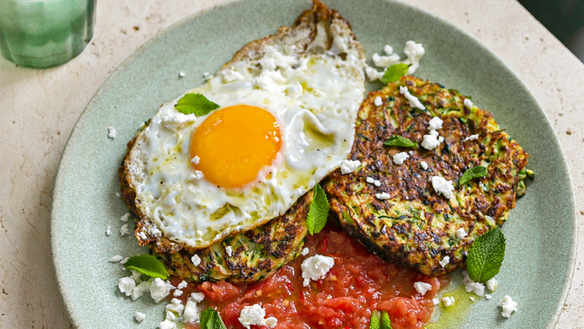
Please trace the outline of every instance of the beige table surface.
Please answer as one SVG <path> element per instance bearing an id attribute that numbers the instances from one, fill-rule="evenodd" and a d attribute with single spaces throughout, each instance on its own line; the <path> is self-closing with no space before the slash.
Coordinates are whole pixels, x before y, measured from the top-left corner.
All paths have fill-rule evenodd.
<path id="1" fill-rule="evenodd" d="M 114 69 L 139 46 L 157 33 L 181 19 L 221 1 L 210 0 L 99 0 L 97 6 L 97 20 L 92 41 L 81 55 L 63 66 L 47 70 L 32 70 L 19 68 L 5 59 L 0 60 L 0 328 L 72 328 L 56 284 L 50 249 L 50 224 L 51 196 L 59 160 L 68 137 L 78 117 L 94 93 Z M 579 232 L 584 232 L 584 144 L 584 65 L 575 57 L 515 0 L 412 0 L 411 3 L 437 15 L 475 36 L 492 50 L 520 76 L 541 104 L 559 137 L 570 166 L 576 194 Z M 556 328 L 584 328 L 584 239 L 581 239 L 570 291 Z"/>

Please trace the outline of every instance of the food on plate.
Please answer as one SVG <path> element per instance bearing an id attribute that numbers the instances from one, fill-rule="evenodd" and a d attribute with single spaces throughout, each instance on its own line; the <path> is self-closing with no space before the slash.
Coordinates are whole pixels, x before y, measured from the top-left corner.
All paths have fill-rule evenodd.
<path id="1" fill-rule="evenodd" d="M 298 257 L 304 245 L 305 238 L 307 234 L 306 218 L 312 198 L 312 190 L 303 196 L 284 214 L 257 228 L 231 236 L 218 243 L 214 243 L 209 247 L 192 252 L 184 250 L 174 253 L 159 253 L 171 275 L 189 281 L 219 281 L 223 280 L 237 283 L 258 281 L 267 277 L 292 260 Z"/>
<path id="2" fill-rule="evenodd" d="M 287 212 L 300 197 L 310 190 L 330 172 L 340 166 L 350 151 L 354 137 L 354 121 L 365 90 L 365 56 L 349 25 L 338 13 L 316 0 L 312 9 L 304 12 L 292 27 L 281 27 L 275 35 L 253 41 L 245 46 L 213 76 L 202 85 L 167 103 L 146 123 L 130 143 L 120 171 L 122 197 L 130 209 L 139 218 L 136 233 L 140 246 L 150 245 L 157 253 L 175 253 L 183 249 L 190 252 L 211 246 L 232 235 L 254 229 Z"/>
<path id="3" fill-rule="evenodd" d="M 356 127 L 356 139 L 348 159 L 362 163 L 353 173 L 344 174 L 338 170 L 329 175 L 324 184 L 331 206 L 331 211 L 346 231 L 382 258 L 401 266 L 415 268 L 425 274 L 435 276 L 447 273 L 464 266 L 466 253 L 476 238 L 491 229 L 505 222 L 515 205 L 518 188 L 525 177 L 528 155 L 495 121 L 490 113 L 475 106 L 457 91 L 410 76 L 404 76 L 397 82 L 391 83 L 380 91 L 371 92 L 359 111 Z"/>
<path id="4" fill-rule="evenodd" d="M 374 62 L 387 70 L 380 72 L 366 65 L 364 52 L 347 22 L 335 11 L 315 0 L 312 9 L 304 11 L 292 27 L 281 27 L 276 34 L 249 43 L 204 84 L 163 105 L 130 142 L 119 173 L 123 199 L 137 218 L 136 236 L 141 246 L 149 246 L 154 254 L 131 257 L 126 263 L 133 275 L 120 279 L 119 291 L 135 300 L 148 291 L 155 302 L 170 300 L 159 328 L 173 328 L 180 322 L 190 329 L 224 321 L 228 328 L 274 327 L 281 328 L 342 328 L 365 329 L 379 322 L 382 328 L 423 328 L 430 320 L 441 290 L 449 285 L 448 273 L 469 263 L 464 282 L 466 289 L 482 297 L 486 285 L 491 292 L 504 255 L 505 236 L 496 228 L 504 223 L 517 198 L 525 192 L 527 153 L 500 128 L 490 114 L 456 91 L 405 74 L 412 74 L 425 51 L 422 45 L 408 40 L 403 61 L 386 45 L 386 56 L 373 55 Z M 363 103 L 365 71 L 371 80 L 380 78 L 388 87 L 370 93 Z M 481 251 L 481 245 L 491 246 L 489 235 L 503 242 L 492 253 Z M 455 301 L 447 296 L 442 299 L 446 308 Z M 492 260 L 490 266 L 474 266 Z"/>

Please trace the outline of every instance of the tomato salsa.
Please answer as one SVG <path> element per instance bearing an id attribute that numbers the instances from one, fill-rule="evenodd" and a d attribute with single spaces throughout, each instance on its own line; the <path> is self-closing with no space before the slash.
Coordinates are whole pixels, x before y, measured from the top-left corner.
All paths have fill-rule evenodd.
<path id="1" fill-rule="evenodd" d="M 310 251 L 308 255 L 302 256 L 281 268 L 278 272 L 263 281 L 245 285 L 236 285 L 226 282 L 205 282 L 197 285 L 196 290 L 203 292 L 206 298 L 205 308 L 210 306 L 217 310 L 228 328 L 239 329 L 244 328 L 239 321 L 239 315 L 244 306 L 259 304 L 266 310 L 266 317 L 274 317 L 278 318 L 277 329 L 298 328 L 347 329 L 368 329 L 372 310 L 383 310 L 388 312 L 393 329 L 410 328 L 422 328 L 428 323 L 434 308 L 433 299 L 441 287 L 448 283 L 448 277 L 435 278 L 424 275 L 413 269 L 405 269 L 386 262 L 370 252 L 336 226 L 328 224 L 323 231 L 316 235 L 307 237 L 305 245 Z M 310 281 L 309 287 L 304 287 L 301 270 L 301 263 L 307 258 L 317 254 L 333 257 L 336 263 L 323 279 L 316 281 Z M 423 296 L 414 289 L 414 283 L 419 281 L 429 283 L 432 288 Z M 198 324 L 185 327 L 192 329 L 201 328 Z M 268 328 L 253 325 L 251 329 Z"/>

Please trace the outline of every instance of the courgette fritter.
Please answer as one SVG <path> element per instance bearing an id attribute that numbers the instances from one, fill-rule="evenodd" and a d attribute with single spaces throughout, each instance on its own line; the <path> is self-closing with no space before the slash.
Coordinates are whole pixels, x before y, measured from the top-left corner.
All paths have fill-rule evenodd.
<path id="1" fill-rule="evenodd" d="M 502 225 L 508 218 L 510 209 L 515 207 L 517 193 L 525 191 L 525 184 L 521 181 L 525 178 L 528 155 L 495 121 L 490 113 L 475 106 L 471 108 L 464 105 L 465 97 L 458 92 L 411 76 L 404 76 L 397 82 L 391 83 L 382 90 L 371 92 L 360 108 L 356 125 L 356 138 L 349 159 L 361 161 L 361 165 L 355 172 L 343 175 L 340 170 L 334 172 L 322 183 L 330 201 L 332 216 L 336 217 L 346 231 L 379 256 L 400 266 L 416 268 L 424 274 L 436 276 L 452 271 L 464 265 L 466 252 L 475 239 L 497 225 Z M 429 121 L 434 117 L 440 117 L 444 125 L 437 131 L 444 139 L 436 149 L 428 150 L 421 146 L 424 135 L 429 135 Z M 434 175 L 454 182 L 454 197 L 448 199 L 434 190 L 431 180 Z M 459 187 L 458 182 L 465 171 L 478 165 L 487 166 L 487 174 Z M 418 143 L 418 147 L 385 146 L 384 142 L 393 136 L 401 136 Z M 413 107 L 399 90 L 399 86 L 406 86 L 410 93 L 419 99 L 424 106 L 424 110 Z M 409 158 L 400 166 L 393 162 L 393 155 L 408 151 Z M 375 105 L 375 97 L 381 97 L 382 103 L 379 107 Z"/>
<path id="2" fill-rule="evenodd" d="M 264 225 L 249 231 L 229 237 L 206 248 L 191 252 L 184 249 L 175 253 L 159 253 L 158 257 L 162 259 L 171 275 L 179 277 L 189 281 L 219 281 L 226 280 L 234 283 L 255 282 L 267 277 L 275 272 L 284 265 L 298 257 L 303 247 L 305 238 L 308 233 L 306 219 L 312 199 L 313 192 L 310 191 L 303 196 L 283 215 L 276 218 Z M 195 266 L 192 261 L 193 254 L 200 260 L 200 264 Z"/>

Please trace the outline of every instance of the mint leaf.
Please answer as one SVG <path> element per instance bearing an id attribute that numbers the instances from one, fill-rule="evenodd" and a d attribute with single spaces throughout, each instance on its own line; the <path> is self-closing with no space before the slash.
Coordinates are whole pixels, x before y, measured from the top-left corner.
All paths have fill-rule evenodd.
<path id="1" fill-rule="evenodd" d="M 188 93 L 178 100 L 175 108 L 180 112 L 184 114 L 195 114 L 195 116 L 201 116 L 205 115 L 221 106 L 209 100 L 201 94 Z"/>
<path id="2" fill-rule="evenodd" d="M 164 279 L 165 281 L 169 276 L 169 275 L 166 269 L 160 260 L 158 260 L 155 256 L 146 254 L 137 255 L 130 257 L 124 265 L 126 269 L 130 270 L 134 270 L 151 277 Z"/>
<path id="3" fill-rule="evenodd" d="M 418 144 L 405 137 L 399 136 L 393 135 L 395 136 L 392 136 L 384 142 L 384 145 L 387 146 L 410 147 L 414 147 L 417 148 Z"/>
<path id="4" fill-rule="evenodd" d="M 408 70 L 410 65 L 403 63 L 399 63 L 391 66 L 386 70 L 382 78 L 381 79 L 382 82 L 388 84 L 388 83 L 398 81 L 400 77 L 406 74 Z"/>
<path id="5" fill-rule="evenodd" d="M 506 240 L 504 235 L 498 226 L 497 228 L 492 229 L 475 240 L 469 251 L 467 261 L 467 271 L 471 279 L 477 282 L 485 283 L 496 275 L 499 271 L 505 256 Z"/>
<path id="6" fill-rule="evenodd" d="M 382 311 L 381 320 L 381 329 L 392 329 L 391 324 L 391 322 L 388 314 L 386 311 Z"/>
<path id="7" fill-rule="evenodd" d="M 330 208 L 330 206 L 325 193 L 321 186 L 318 183 L 313 190 L 313 199 L 308 211 L 307 222 L 308 230 L 311 235 L 318 233 L 324 228 L 328 215 Z"/>
<path id="8" fill-rule="evenodd" d="M 487 168 L 483 166 L 477 166 L 470 169 L 466 170 L 462 177 L 459 180 L 458 185 L 461 186 L 467 183 L 471 180 L 475 178 L 478 178 L 486 176 L 487 172 Z"/>
<path id="9" fill-rule="evenodd" d="M 373 310 L 371 314 L 370 325 L 369 329 L 381 329 L 381 323 L 380 312 L 376 310 Z"/>
<path id="10" fill-rule="evenodd" d="M 202 312 L 201 311 L 200 320 L 201 329 L 227 329 L 218 312 L 212 308 L 208 308 L 208 309 Z"/>

